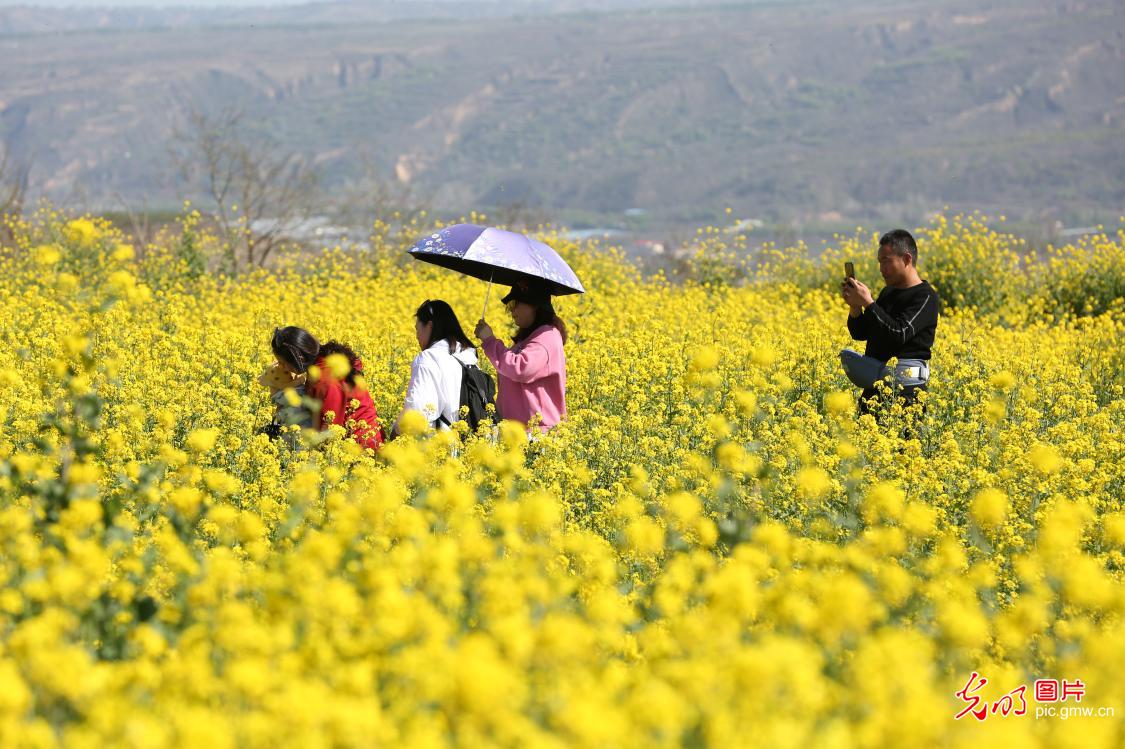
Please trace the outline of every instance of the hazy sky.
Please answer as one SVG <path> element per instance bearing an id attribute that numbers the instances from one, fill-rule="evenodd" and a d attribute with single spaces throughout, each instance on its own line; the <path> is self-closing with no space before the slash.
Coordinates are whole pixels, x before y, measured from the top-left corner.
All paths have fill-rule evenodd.
<path id="1" fill-rule="evenodd" d="M 100 7 L 190 7 L 291 5 L 301 4 L 302 0 L 225 0 L 0 0 L 0 6 L 15 6 L 19 5 L 34 6 L 95 8 Z"/>

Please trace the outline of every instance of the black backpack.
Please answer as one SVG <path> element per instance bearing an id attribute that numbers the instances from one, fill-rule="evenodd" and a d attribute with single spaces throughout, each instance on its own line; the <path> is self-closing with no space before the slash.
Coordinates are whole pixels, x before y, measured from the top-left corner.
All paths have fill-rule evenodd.
<path id="1" fill-rule="evenodd" d="M 495 406 L 495 384 L 492 377 L 475 365 L 466 364 L 460 360 L 456 359 L 462 370 L 459 411 L 467 409 L 467 413 L 464 418 L 471 431 L 475 432 L 482 421 L 495 421 L 495 407 L 490 413 L 487 407 L 490 403 Z M 437 423 L 452 426 L 443 414 L 438 417 Z"/>

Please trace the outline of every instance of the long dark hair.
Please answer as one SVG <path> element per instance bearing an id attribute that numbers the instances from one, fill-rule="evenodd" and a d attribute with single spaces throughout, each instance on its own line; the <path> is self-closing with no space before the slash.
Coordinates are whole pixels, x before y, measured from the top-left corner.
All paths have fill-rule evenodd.
<path id="1" fill-rule="evenodd" d="M 362 363 L 358 355 L 346 344 L 335 340 L 331 340 L 320 346 L 318 358 L 323 358 L 335 354 L 339 354 L 345 357 L 349 363 L 349 371 L 344 380 L 347 384 L 353 387 L 356 385 L 355 376 L 362 372 Z"/>
<path id="2" fill-rule="evenodd" d="M 357 354 L 346 344 L 333 340 L 320 345 L 312 334 L 301 328 L 292 326 L 275 329 L 271 342 L 271 349 L 278 359 L 283 360 L 300 373 L 305 373 L 319 359 L 334 354 L 340 354 L 346 358 L 350 365 L 349 374 L 343 379 L 351 386 L 355 386 L 355 376 L 362 371 L 362 363 Z"/>
<path id="3" fill-rule="evenodd" d="M 559 329 L 564 345 L 568 338 L 568 332 L 565 323 L 557 314 L 549 297 L 542 301 L 531 303 L 535 308 L 536 312 L 532 323 L 529 327 L 519 329 L 514 338 L 514 343 L 519 343 L 531 336 L 534 331 L 545 325 L 551 325 Z"/>
<path id="4" fill-rule="evenodd" d="M 279 360 L 283 360 L 299 373 L 305 373 L 318 357 L 321 349 L 320 345 L 314 336 L 304 329 L 292 325 L 280 328 L 275 328 L 271 341 L 271 348 L 274 354 Z"/>
<path id="5" fill-rule="evenodd" d="M 475 348 L 464 332 L 451 306 L 443 300 L 425 300 L 415 313 L 415 317 L 423 324 L 434 323 L 429 339 L 426 343 L 426 348 L 440 340 L 444 340 L 448 342 L 452 351 L 455 343 L 460 343 L 465 350 Z"/>

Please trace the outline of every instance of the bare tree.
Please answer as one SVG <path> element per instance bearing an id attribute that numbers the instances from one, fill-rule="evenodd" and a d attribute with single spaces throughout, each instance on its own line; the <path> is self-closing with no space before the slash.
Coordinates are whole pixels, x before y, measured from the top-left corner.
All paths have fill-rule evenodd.
<path id="1" fill-rule="evenodd" d="M 425 223 L 424 217 L 429 209 L 429 199 L 420 195 L 411 184 L 388 176 L 379 169 L 374 155 L 368 147 L 361 145 L 349 151 L 348 177 L 333 187 L 331 200 L 326 203 L 335 221 L 351 229 L 363 229 L 372 246 L 379 244 L 375 235 L 382 237 L 383 241 L 395 245 L 413 236 L 419 223 Z"/>
<path id="2" fill-rule="evenodd" d="M 259 140 L 249 140 L 241 127 L 242 114 L 232 110 L 212 118 L 196 111 L 191 114 L 188 130 L 176 132 L 176 140 L 185 147 L 177 156 L 182 175 L 189 181 L 201 181 L 212 203 L 213 216 L 227 243 L 228 263 L 234 273 L 244 267 L 260 267 L 266 264 L 272 253 L 310 217 L 318 182 L 315 172 L 305 159 L 298 154 L 281 150 Z"/>
<path id="3" fill-rule="evenodd" d="M 153 225 L 147 197 L 143 199 L 142 205 L 139 211 L 133 208 L 120 193 L 115 192 L 113 197 L 121 208 L 123 217 L 129 224 L 129 233 L 133 241 L 137 254 L 138 259 L 143 259 L 155 238 L 156 230 Z"/>
<path id="4" fill-rule="evenodd" d="M 379 221 L 390 224 L 406 224 L 428 209 L 429 203 L 419 195 L 409 184 L 381 178 L 373 166 L 365 164 L 362 175 L 358 178 L 343 184 L 336 191 L 332 206 L 337 218 L 350 225 L 362 225 L 370 227 L 373 222 Z"/>
<path id="5" fill-rule="evenodd" d="M 4 147 L 0 156 L 0 238 L 10 241 L 12 237 L 12 222 L 14 218 L 22 214 L 24 204 L 27 194 L 29 168 L 28 164 L 18 165 L 11 160 L 11 148 Z"/>

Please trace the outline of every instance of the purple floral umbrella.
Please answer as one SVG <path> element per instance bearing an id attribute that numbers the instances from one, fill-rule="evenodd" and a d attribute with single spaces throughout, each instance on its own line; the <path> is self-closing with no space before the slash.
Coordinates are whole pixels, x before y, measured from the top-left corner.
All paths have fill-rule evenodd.
<path id="1" fill-rule="evenodd" d="M 537 280 L 545 284 L 552 296 L 584 293 L 585 289 L 573 271 L 557 253 L 547 245 L 518 233 L 471 224 L 456 224 L 440 230 L 419 241 L 407 251 L 417 259 L 455 270 L 463 274 L 486 281 L 512 285 L 522 281 Z"/>

